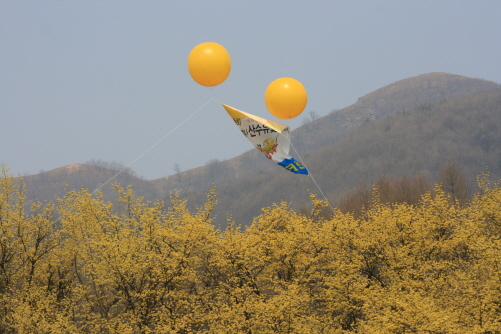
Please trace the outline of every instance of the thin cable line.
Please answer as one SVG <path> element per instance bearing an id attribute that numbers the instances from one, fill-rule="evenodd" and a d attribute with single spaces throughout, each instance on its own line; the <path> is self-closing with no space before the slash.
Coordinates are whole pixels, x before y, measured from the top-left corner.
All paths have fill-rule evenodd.
<path id="1" fill-rule="evenodd" d="M 214 98 L 213 91 L 213 87 L 210 87 L 210 91 L 212 100 L 220 104 L 222 104 L 222 103 L 218 101 L 218 100 Z"/>
<path id="2" fill-rule="evenodd" d="M 155 143 L 135 159 L 126 166 L 114 175 L 107 181 L 103 184 L 94 190 L 91 194 L 92 195 L 103 187 L 129 167 L 143 156 L 166 138 L 185 123 L 201 110 L 205 107 L 212 101 L 219 102 L 214 99 L 211 88 L 211 98 L 203 106 L 198 109 L 184 120 Z M 60 221 L 63 217 L 61 214 L 58 219 L 54 222 L 56 223 Z"/>
<path id="3" fill-rule="evenodd" d="M 285 137 L 289 142 L 291 146 L 295 152 L 303 166 L 308 170 L 308 174 L 312 179 L 315 184 L 329 206 L 335 215 L 335 211 L 331 205 L 329 201 L 323 192 L 313 176 L 310 170 L 304 162 L 303 160 L 294 146 L 288 136 L 281 133 L 281 135 Z"/>
<path id="4" fill-rule="evenodd" d="M 212 89 L 211 92 L 211 99 L 210 99 L 201 107 L 170 131 L 145 151 L 125 167 L 118 172 L 107 181 L 92 192 L 92 194 L 99 190 L 128 168 L 147 153 L 171 134 L 185 123 L 212 101 L 216 101 L 217 102 L 212 95 Z"/>

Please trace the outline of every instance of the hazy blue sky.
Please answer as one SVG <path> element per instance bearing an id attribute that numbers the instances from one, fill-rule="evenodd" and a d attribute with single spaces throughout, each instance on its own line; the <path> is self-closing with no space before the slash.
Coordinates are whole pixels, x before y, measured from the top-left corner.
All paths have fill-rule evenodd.
<path id="1" fill-rule="evenodd" d="M 232 72 L 226 81 L 212 90 L 216 100 L 236 108 L 272 119 L 264 104 L 263 95 L 269 83 L 280 77 L 292 77 L 302 82 L 310 96 L 305 112 L 314 111 L 321 115 L 354 103 L 358 98 L 395 81 L 429 72 L 445 72 L 489 80 L 501 83 L 501 1 L 492 0 L 390 1 L 291 1 L 140 1 L 70 0 L 50 1 L 1 0 L 0 8 L 0 162 L 6 163 L 13 173 L 33 173 L 93 159 L 112 160 L 128 165 L 211 98 L 210 90 L 195 83 L 187 71 L 187 56 L 195 45 L 209 41 L 220 43 L 228 50 L 232 59 Z M 251 149 L 251 145 L 233 124 L 220 104 L 213 101 L 175 132 L 152 149 L 131 166 L 139 175 L 152 179 L 175 173 L 172 166 L 177 162 L 183 170 L 199 166 L 214 158 L 225 160 Z M 303 115 L 285 122 L 293 128 L 301 125 Z"/>

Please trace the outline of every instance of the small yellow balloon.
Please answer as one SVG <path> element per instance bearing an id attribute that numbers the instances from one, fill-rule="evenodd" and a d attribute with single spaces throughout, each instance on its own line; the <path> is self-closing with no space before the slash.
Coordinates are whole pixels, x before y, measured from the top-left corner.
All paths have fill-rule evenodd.
<path id="1" fill-rule="evenodd" d="M 276 117 L 282 119 L 291 119 L 301 114 L 306 106 L 307 102 L 307 92 L 303 85 L 298 81 L 292 78 L 279 78 L 272 82 L 266 89 L 264 98 L 266 106 L 270 113 Z"/>
<path id="2" fill-rule="evenodd" d="M 195 81 L 201 85 L 209 87 L 215 86 L 221 84 L 229 75 L 231 68 L 231 61 L 230 56 L 226 49 L 218 43 L 207 42 L 198 45 L 194 48 L 193 48 L 188 57 L 188 67 L 190 74 Z"/>

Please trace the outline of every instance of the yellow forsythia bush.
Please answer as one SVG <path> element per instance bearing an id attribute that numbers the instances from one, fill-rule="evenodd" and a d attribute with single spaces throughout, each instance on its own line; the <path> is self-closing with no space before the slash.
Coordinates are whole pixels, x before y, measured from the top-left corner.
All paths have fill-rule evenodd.
<path id="1" fill-rule="evenodd" d="M 26 203 L 26 189 L 3 168 L 0 183 L 0 333 L 480 333 L 501 333 L 501 188 L 481 178 L 482 191 L 467 205 L 451 205 L 449 199 L 441 192 L 423 197 L 420 205 L 380 204 L 376 199 L 369 210 L 358 219 L 338 211 L 332 219 L 321 218 L 319 211 L 326 204 L 312 196 L 313 210 L 309 216 L 296 213 L 285 203 L 275 204 L 263 211 L 248 228 L 238 228 L 232 222 L 225 231 L 216 231 L 211 223 L 211 213 L 217 203 L 215 191 L 211 190 L 204 205 L 193 212 L 188 211 L 186 202 L 173 194 L 169 204 L 144 202 L 129 189 L 117 188 L 121 209 L 86 191 L 68 192 L 54 204 Z"/>

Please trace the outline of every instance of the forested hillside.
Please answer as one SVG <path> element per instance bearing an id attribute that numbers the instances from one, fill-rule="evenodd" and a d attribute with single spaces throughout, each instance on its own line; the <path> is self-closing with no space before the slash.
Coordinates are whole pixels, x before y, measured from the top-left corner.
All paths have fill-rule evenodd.
<path id="1" fill-rule="evenodd" d="M 467 177 L 470 184 L 475 184 L 475 177 L 488 166 L 494 177 L 499 175 L 499 109 L 498 96 L 501 86 L 492 82 L 444 73 L 430 73 L 399 81 L 363 96 L 353 105 L 308 122 L 292 132 L 292 140 L 300 155 L 333 205 L 337 205 L 341 196 L 354 189 L 361 183 L 370 184 L 382 173 L 390 177 L 414 176 L 419 171 L 432 184 L 437 181 L 437 172 L 450 158 Z M 108 201 L 117 199 L 111 185 L 117 181 L 123 186 L 132 185 L 136 193 L 150 200 L 168 197 L 171 191 L 176 190 L 194 206 L 202 202 L 206 192 L 214 183 L 219 195 L 220 203 L 217 209 L 217 224 L 225 227 L 227 214 L 234 217 L 238 223 L 248 225 L 264 206 L 283 200 L 293 201 L 293 208 L 308 207 L 309 191 L 319 193 L 313 179 L 293 175 L 272 163 L 257 150 L 253 149 L 228 161 L 211 160 L 204 166 L 152 181 L 142 179 L 120 164 L 97 161 L 73 165 L 25 177 L 29 198 L 52 200 L 67 189 L 100 189 Z"/>
<path id="2" fill-rule="evenodd" d="M 465 95 L 438 102 L 419 105 L 415 109 L 402 112 L 369 122 L 356 129 L 347 137 L 318 151 L 303 157 L 314 178 L 333 205 L 337 205 L 342 194 L 355 187 L 361 182 L 373 183 L 379 175 L 384 174 L 392 177 L 413 176 L 419 172 L 433 184 L 437 181 L 440 168 L 451 160 L 456 164 L 472 186 L 476 184 L 476 176 L 484 172 L 487 168 L 495 179 L 501 178 L 501 90 L 474 95 Z M 294 175 L 284 169 L 276 168 L 269 171 L 243 178 L 230 184 L 217 187 L 220 204 L 215 212 L 220 216 L 218 223 L 224 223 L 227 215 L 232 215 L 238 223 L 250 224 L 253 217 L 259 214 L 261 208 L 274 202 L 291 201 L 295 208 L 308 204 L 309 192 L 320 194 L 312 178 Z M 201 195 L 192 194 L 187 197 L 195 203 Z"/>
<path id="3" fill-rule="evenodd" d="M 302 155 L 307 155 L 334 143 L 345 137 L 355 129 L 367 122 L 400 112 L 411 110 L 420 104 L 432 103 L 458 96 L 501 89 L 501 85 L 484 80 L 444 73 L 430 73 L 398 81 L 361 97 L 355 104 L 312 121 L 292 131 L 292 143 Z M 254 149 L 227 161 L 211 160 L 204 166 L 178 174 L 165 179 L 160 179 L 154 182 L 166 192 L 174 188 L 184 192 L 190 192 L 208 189 L 213 182 L 218 186 L 239 181 L 243 176 L 252 175 L 273 170 L 275 166 L 262 157 L 261 153 Z"/>
<path id="4" fill-rule="evenodd" d="M 152 183 L 137 176 L 134 171 L 120 163 L 114 162 L 108 162 L 100 160 L 94 160 L 81 164 L 74 164 L 47 171 L 41 171 L 39 174 L 22 176 L 28 188 L 27 195 L 29 199 L 37 199 L 41 201 L 53 201 L 55 197 L 66 192 L 68 190 L 77 190 L 86 189 L 92 192 L 97 189 L 101 190 L 107 200 L 116 200 L 116 193 L 113 189 L 112 185 L 116 183 L 125 187 L 129 185 L 134 188 L 137 194 L 145 197 L 145 199 L 152 200 L 160 198 L 165 195 L 158 191 Z"/>
<path id="5" fill-rule="evenodd" d="M 315 150 L 333 143 L 349 134 L 354 129 L 367 122 L 412 109 L 421 104 L 432 103 L 459 96 L 501 89 L 501 85 L 489 81 L 445 73 L 429 73 L 401 80 L 381 88 L 362 97 L 354 104 L 315 121 L 309 126 L 299 128 L 294 135 L 294 145 L 301 151 Z M 322 137 L 319 141 L 312 133 Z"/>

